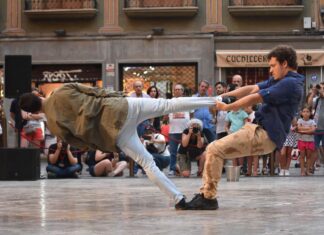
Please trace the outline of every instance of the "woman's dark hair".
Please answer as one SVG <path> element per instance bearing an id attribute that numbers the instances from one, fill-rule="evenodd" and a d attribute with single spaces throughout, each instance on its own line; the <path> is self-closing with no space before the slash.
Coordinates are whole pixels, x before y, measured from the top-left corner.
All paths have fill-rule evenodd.
<path id="1" fill-rule="evenodd" d="M 151 90 L 154 89 L 156 90 L 156 96 L 153 98 L 158 98 L 159 96 L 159 91 L 157 87 L 153 85 L 154 86 L 150 86 L 147 90 L 147 94 L 150 95 Z"/>
<path id="2" fill-rule="evenodd" d="M 310 119 L 313 119 L 312 108 L 312 106 L 311 106 L 306 103 L 306 105 L 305 103 L 300 111 L 300 115 L 302 118 L 302 114 L 301 113 L 304 109 L 308 109 L 311 115 L 310 114 Z"/>
<path id="3" fill-rule="evenodd" d="M 41 110 L 42 102 L 41 103 L 41 98 L 36 95 L 32 93 L 25 93 L 21 95 L 19 99 L 19 105 L 21 109 L 27 112 L 35 113 Z"/>
<path id="4" fill-rule="evenodd" d="M 295 50 L 291 46 L 285 45 L 280 45 L 274 48 L 268 53 L 267 58 L 269 60 L 273 57 L 275 57 L 281 65 L 284 61 L 287 61 L 288 66 L 291 68 L 296 70 L 298 66 L 297 61 L 297 55 Z"/>

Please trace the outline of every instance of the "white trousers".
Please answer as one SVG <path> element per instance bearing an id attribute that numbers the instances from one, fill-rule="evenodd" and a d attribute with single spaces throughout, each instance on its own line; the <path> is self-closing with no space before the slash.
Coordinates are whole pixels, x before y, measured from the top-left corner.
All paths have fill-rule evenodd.
<path id="1" fill-rule="evenodd" d="M 132 98 L 127 97 L 128 105 L 128 113 L 126 121 L 117 138 L 117 145 L 122 151 L 136 162 L 143 167 L 149 179 L 153 182 L 165 193 L 177 203 L 183 198 L 183 194 L 182 194 L 165 174 L 159 170 L 155 163 L 151 154 L 149 153 L 141 142 L 137 132 L 137 125 L 145 120 L 175 112 L 188 111 L 203 107 L 215 105 L 216 101 L 215 97 L 184 97 L 169 99 Z"/>

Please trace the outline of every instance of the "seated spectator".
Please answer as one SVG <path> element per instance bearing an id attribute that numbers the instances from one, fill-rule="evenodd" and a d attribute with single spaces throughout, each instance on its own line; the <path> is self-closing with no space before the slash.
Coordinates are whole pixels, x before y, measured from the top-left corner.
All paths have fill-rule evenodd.
<path id="1" fill-rule="evenodd" d="M 205 150 L 204 141 L 204 136 L 202 131 L 203 129 L 203 123 L 198 119 L 191 119 L 188 124 L 188 128 L 185 129 L 182 134 L 181 144 L 178 150 L 177 159 L 177 164 L 179 168 L 181 176 L 186 177 L 190 177 L 191 171 L 191 161 L 196 160 L 198 164 L 198 169 L 197 176 L 202 176 L 203 168 L 205 159 L 204 148 Z"/>
<path id="2" fill-rule="evenodd" d="M 95 150 L 97 151 L 89 151 L 86 158 L 85 162 L 89 167 L 89 174 L 94 177 L 100 177 L 111 176 L 113 177 L 118 176 L 122 176 L 123 174 L 123 170 L 128 167 L 127 166 L 127 162 L 125 161 L 120 161 L 118 153 L 105 153 L 99 150 Z"/>
<path id="3" fill-rule="evenodd" d="M 62 141 L 61 139 L 57 138 L 57 144 L 52 144 L 49 148 L 48 161 L 48 165 L 46 168 L 48 174 L 48 178 L 78 178 L 77 172 L 81 170 L 82 166 L 80 163 L 80 154 L 76 151 L 77 149 L 72 147 L 68 144 Z"/>
<path id="4" fill-rule="evenodd" d="M 152 133 L 152 134 L 148 136 L 146 134 L 146 138 L 148 138 L 148 140 L 144 140 L 143 142 L 147 149 L 152 155 L 155 162 L 157 166 L 162 172 L 164 168 L 165 168 L 169 166 L 170 162 L 170 153 L 167 147 L 165 138 L 162 134 L 156 133 Z"/>

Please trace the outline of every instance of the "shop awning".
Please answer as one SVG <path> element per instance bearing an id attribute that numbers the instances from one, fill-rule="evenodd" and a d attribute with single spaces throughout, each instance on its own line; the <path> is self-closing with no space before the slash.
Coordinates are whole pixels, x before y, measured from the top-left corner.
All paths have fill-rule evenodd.
<path id="1" fill-rule="evenodd" d="M 255 51 L 249 50 L 216 50 L 216 67 L 268 67 L 267 54 L 270 50 L 259 50 Z M 298 59 L 298 64 L 300 67 L 311 66 L 324 66 L 324 50 L 296 50 Z"/>

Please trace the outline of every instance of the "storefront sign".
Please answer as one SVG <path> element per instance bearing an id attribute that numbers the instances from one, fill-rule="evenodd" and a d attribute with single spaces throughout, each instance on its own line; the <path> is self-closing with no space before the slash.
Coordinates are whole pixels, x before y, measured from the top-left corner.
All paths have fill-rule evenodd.
<path id="1" fill-rule="evenodd" d="M 80 70 L 65 70 L 67 71 L 61 70 L 52 72 L 50 71 L 45 71 L 43 72 L 43 76 L 39 82 L 74 82 L 79 80 L 78 75 L 78 74 L 82 73 L 82 69 L 78 69 Z"/>
<path id="2" fill-rule="evenodd" d="M 236 50 L 238 51 L 230 50 L 216 50 L 216 66 L 219 67 L 268 67 L 267 53 L 270 51 L 262 50 L 255 51 L 243 50 Z M 324 66 L 324 50 L 297 50 L 297 55 L 298 65 L 302 67 L 309 66 Z"/>
<path id="3" fill-rule="evenodd" d="M 32 65 L 32 81 L 38 83 L 58 83 L 79 82 L 94 82 L 101 79 L 101 64 L 72 64 L 68 65 Z"/>
<path id="4" fill-rule="evenodd" d="M 115 76 L 115 65 L 113 64 L 106 64 L 106 75 L 109 76 Z"/>

